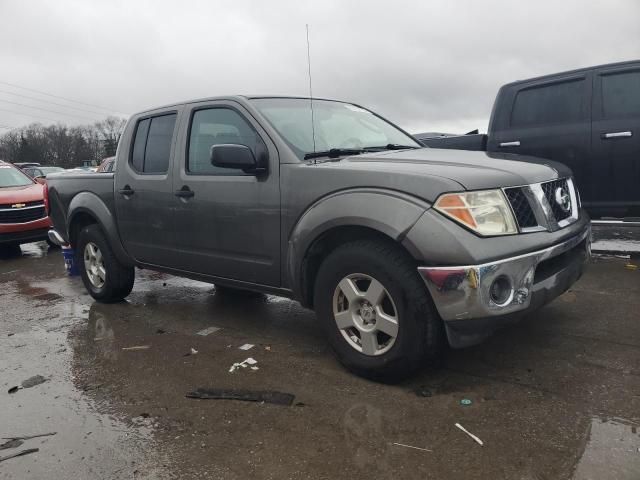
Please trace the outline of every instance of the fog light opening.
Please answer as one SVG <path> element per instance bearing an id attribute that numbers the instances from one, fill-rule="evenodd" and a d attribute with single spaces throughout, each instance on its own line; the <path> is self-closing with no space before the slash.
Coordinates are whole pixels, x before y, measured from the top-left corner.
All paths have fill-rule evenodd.
<path id="1" fill-rule="evenodd" d="M 511 282 L 509 278 L 505 275 L 501 275 L 495 279 L 491 285 L 490 290 L 490 297 L 493 303 L 499 306 L 504 306 L 510 302 L 513 296 L 513 287 Z"/>

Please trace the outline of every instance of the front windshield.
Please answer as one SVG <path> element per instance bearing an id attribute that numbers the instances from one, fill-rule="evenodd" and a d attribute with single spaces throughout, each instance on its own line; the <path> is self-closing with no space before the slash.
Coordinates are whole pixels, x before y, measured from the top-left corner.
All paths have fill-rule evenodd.
<path id="1" fill-rule="evenodd" d="M 354 105 L 335 101 L 313 100 L 313 114 L 314 124 L 312 129 L 311 114 L 311 104 L 309 99 L 289 98 L 259 98 L 250 100 L 288 143 L 301 160 L 306 154 L 334 149 L 363 149 L 396 145 L 406 146 L 410 148 L 420 148 L 421 146 L 406 134 L 391 124 L 369 111 Z"/>
<path id="2" fill-rule="evenodd" d="M 0 188 L 7 187 L 11 187 L 24 186 L 33 184 L 33 181 L 26 175 L 15 168 L 11 166 L 7 165 L 0 165 Z"/>

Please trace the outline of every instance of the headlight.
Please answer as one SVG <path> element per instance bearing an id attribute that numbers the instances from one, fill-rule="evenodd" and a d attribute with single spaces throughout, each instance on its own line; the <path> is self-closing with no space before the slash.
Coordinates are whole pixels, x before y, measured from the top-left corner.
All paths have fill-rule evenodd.
<path id="1" fill-rule="evenodd" d="M 489 190 L 468 192 L 443 194 L 439 197 L 434 206 L 436 210 L 478 233 L 485 236 L 516 234 L 518 230 L 510 207 L 506 198 L 501 190 Z"/>

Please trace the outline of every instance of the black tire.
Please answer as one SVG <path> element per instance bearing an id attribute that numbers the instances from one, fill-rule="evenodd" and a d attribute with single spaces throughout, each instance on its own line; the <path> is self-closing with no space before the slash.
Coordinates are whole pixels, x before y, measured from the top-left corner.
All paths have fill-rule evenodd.
<path id="1" fill-rule="evenodd" d="M 439 359 L 445 346 L 442 321 L 436 311 L 426 286 L 419 276 L 415 262 L 409 255 L 393 242 L 363 240 L 348 243 L 337 248 L 324 260 L 317 274 L 314 290 L 314 303 L 317 315 L 324 324 L 328 340 L 338 359 L 346 368 L 361 376 L 379 381 L 392 382 L 401 380 L 413 374 L 429 360 Z M 351 274 L 364 274 L 376 279 L 387 290 L 396 311 L 398 328 L 394 343 L 386 352 L 375 356 L 367 355 L 355 349 L 344 337 L 335 320 L 333 312 L 334 293 L 341 280 Z"/>
<path id="2" fill-rule="evenodd" d="M 58 245 L 54 243 L 49 239 L 47 237 L 46 241 L 47 245 L 48 245 L 49 249 L 59 249 L 62 248 Z"/>
<path id="3" fill-rule="evenodd" d="M 98 225 L 94 224 L 83 227 L 79 233 L 76 248 L 76 263 L 86 289 L 95 300 L 104 303 L 113 303 L 123 300 L 132 290 L 135 278 L 135 272 L 133 267 L 126 266 L 118 261 L 113 252 L 106 237 Z M 84 254 L 85 248 L 90 242 L 96 245 L 101 253 L 103 265 L 106 272 L 103 285 L 96 287 L 89 278 L 85 264 Z"/>

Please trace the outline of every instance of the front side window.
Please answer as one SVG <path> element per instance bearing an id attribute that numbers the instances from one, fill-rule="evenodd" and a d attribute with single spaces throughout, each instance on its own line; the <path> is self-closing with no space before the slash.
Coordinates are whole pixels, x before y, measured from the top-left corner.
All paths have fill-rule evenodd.
<path id="1" fill-rule="evenodd" d="M 575 80 L 529 88 L 519 91 L 516 96 L 511 116 L 511 125 L 515 127 L 576 122 L 586 119 L 584 106 L 585 86 L 585 80 Z"/>
<path id="2" fill-rule="evenodd" d="M 132 149 L 131 160 L 131 164 L 134 169 L 140 173 L 163 174 L 168 171 L 172 139 L 177 114 L 169 114 L 145 119 L 140 121 L 137 126 Z"/>
<path id="3" fill-rule="evenodd" d="M 250 100 L 286 141 L 299 158 L 315 151 L 326 151 L 332 149 L 363 149 L 380 147 L 384 148 L 389 144 L 406 146 L 410 148 L 423 148 L 416 141 L 393 125 L 369 111 L 355 105 L 336 101 L 313 100 L 313 111 L 309 99 L 291 98 L 258 98 Z"/>
<path id="4" fill-rule="evenodd" d="M 616 74 L 611 74 L 602 76 L 602 92 L 603 116 L 606 118 L 612 118 L 632 116 L 640 116 L 640 71 L 635 71 Z"/>
<path id="5" fill-rule="evenodd" d="M 212 165 L 210 157 L 211 146 L 219 144 L 238 144 L 248 146 L 257 157 L 257 147 L 262 141 L 255 130 L 251 126 L 241 115 L 231 108 L 209 108 L 195 111 L 192 118 L 190 133 L 187 167 L 189 173 L 197 174 L 230 175 L 247 175 L 241 170 L 221 168 Z"/>
<path id="6" fill-rule="evenodd" d="M 0 188 L 7 187 L 13 187 L 24 186 L 33 184 L 33 181 L 25 174 L 21 172 L 17 169 L 9 165 L 0 165 Z"/>

